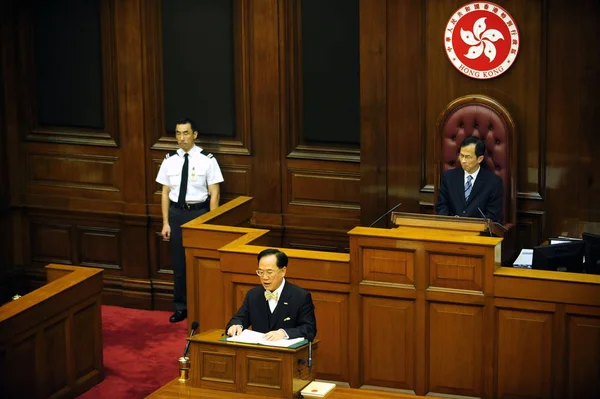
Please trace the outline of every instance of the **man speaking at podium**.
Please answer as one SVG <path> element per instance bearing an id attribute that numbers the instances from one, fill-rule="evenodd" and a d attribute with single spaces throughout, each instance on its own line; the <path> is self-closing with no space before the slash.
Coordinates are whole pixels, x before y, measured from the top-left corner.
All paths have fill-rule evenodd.
<path id="1" fill-rule="evenodd" d="M 265 249 L 258 254 L 258 268 L 256 272 L 260 279 L 262 285 L 251 289 L 247 294 L 242 305 L 235 316 L 231 319 L 226 328 L 227 336 L 236 336 L 252 325 L 254 331 L 265 333 L 264 339 L 271 341 L 303 337 L 310 341 L 314 340 L 317 330 L 313 304 L 311 294 L 307 291 L 285 280 L 288 258 L 285 253 L 276 249 Z"/>
<path id="2" fill-rule="evenodd" d="M 484 158 L 485 147 L 484 142 L 472 136 L 462 140 L 459 157 L 461 168 L 456 168 L 446 171 L 442 176 L 436 206 L 436 213 L 440 215 L 470 217 L 481 218 L 483 213 L 485 217 L 499 223 L 503 198 L 503 186 L 501 178 L 480 165 Z"/>

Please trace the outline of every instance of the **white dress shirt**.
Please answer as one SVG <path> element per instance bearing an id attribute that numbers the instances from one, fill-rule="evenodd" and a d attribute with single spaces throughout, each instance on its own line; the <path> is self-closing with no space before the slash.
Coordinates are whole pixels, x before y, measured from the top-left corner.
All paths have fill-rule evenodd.
<path id="1" fill-rule="evenodd" d="M 272 298 L 268 300 L 269 307 L 271 311 L 271 313 L 273 313 L 277 305 L 278 301 L 281 297 L 282 292 L 285 284 L 285 278 L 283 278 L 282 282 L 280 285 L 273 293 L 277 293 L 277 297 L 278 299 L 276 300 Z"/>
<path id="2" fill-rule="evenodd" d="M 472 186 L 474 185 L 475 181 L 480 170 L 481 166 L 474 172 L 475 173 L 470 174 L 465 171 L 464 174 L 464 179 L 463 186 L 466 186 L 468 175 L 472 176 L 472 183 L 471 181 Z"/>

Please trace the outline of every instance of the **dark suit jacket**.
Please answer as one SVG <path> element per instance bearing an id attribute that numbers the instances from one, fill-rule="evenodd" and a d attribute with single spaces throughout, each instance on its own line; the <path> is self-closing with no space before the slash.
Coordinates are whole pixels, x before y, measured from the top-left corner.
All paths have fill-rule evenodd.
<path id="1" fill-rule="evenodd" d="M 496 222 L 500 222 L 501 212 L 503 200 L 503 184 L 501 178 L 496 175 L 487 169 L 481 167 L 473 186 L 468 202 L 464 197 L 464 170 L 459 167 L 446 171 L 442 176 L 436 207 L 436 214 L 441 215 L 471 217 L 482 218 L 478 208 L 479 207 L 486 217 Z"/>
<path id="2" fill-rule="evenodd" d="M 261 286 L 256 287 L 248 291 L 243 303 L 237 313 L 230 321 L 226 327 L 226 331 L 233 325 L 241 325 L 245 330 L 251 325 L 254 331 L 265 333 L 273 330 L 284 329 L 291 340 L 293 338 L 304 337 L 310 341 L 315 338 L 317 331 L 316 322 L 311 294 L 307 291 L 293 284 L 286 280 L 281 296 L 273 313 L 271 313 L 268 303 L 264 296 L 265 289 Z"/>

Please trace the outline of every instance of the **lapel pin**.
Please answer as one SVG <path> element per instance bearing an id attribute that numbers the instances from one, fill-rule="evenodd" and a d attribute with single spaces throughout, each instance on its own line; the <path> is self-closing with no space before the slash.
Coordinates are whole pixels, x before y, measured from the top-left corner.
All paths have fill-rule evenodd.
<path id="1" fill-rule="evenodd" d="M 286 317 L 283 321 L 289 321 L 290 319 L 290 317 Z"/>
<path id="2" fill-rule="evenodd" d="M 284 302 L 284 305 L 288 305 L 288 303 L 286 302 Z"/>

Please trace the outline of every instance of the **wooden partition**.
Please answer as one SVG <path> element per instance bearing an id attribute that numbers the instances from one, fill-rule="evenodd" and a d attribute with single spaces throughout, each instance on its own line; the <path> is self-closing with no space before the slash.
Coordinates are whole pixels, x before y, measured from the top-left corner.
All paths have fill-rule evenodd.
<path id="1" fill-rule="evenodd" d="M 316 308 L 321 360 L 317 366 L 316 378 L 348 382 L 351 386 L 374 385 L 401 389 L 421 395 L 436 393 L 477 397 L 578 398 L 600 393 L 597 380 L 600 360 L 600 277 L 499 267 L 502 238 L 480 236 L 471 231 L 411 227 L 388 229 L 357 227 L 350 231 L 350 255 L 284 248 L 290 259 L 286 278 L 312 292 Z M 183 227 L 189 272 L 195 273 L 188 283 L 188 295 L 194 297 L 192 306 L 202 331 L 223 327 L 240 305 L 247 291 L 260 283 L 255 275 L 257 254 L 264 248 L 266 230 L 208 225 L 199 219 Z M 239 199 L 240 207 L 250 199 Z"/>
<path id="2" fill-rule="evenodd" d="M 14 301 L 0 306 L 0 355 L 2 396 L 8 398 L 49 398 L 76 397 L 104 379 L 102 350 L 101 307 L 101 294 L 103 286 L 101 269 L 50 264 L 46 266 L 47 284 L 40 288 Z"/>

